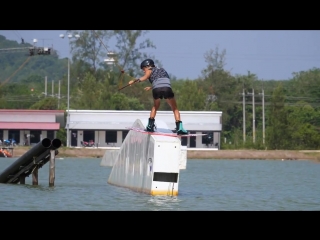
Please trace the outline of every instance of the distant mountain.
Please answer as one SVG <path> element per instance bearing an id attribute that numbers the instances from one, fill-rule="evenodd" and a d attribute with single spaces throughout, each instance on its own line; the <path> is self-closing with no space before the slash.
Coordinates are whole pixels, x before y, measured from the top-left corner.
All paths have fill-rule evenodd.
<path id="1" fill-rule="evenodd" d="M 39 76 L 44 78 L 46 75 L 48 80 L 60 80 L 63 76 L 67 74 L 67 63 L 66 59 L 60 59 L 57 53 L 51 49 L 39 48 L 28 43 L 19 43 L 16 41 L 9 40 L 4 36 L 0 35 L 0 83 L 7 82 L 20 82 L 27 79 L 30 79 L 31 76 Z"/>

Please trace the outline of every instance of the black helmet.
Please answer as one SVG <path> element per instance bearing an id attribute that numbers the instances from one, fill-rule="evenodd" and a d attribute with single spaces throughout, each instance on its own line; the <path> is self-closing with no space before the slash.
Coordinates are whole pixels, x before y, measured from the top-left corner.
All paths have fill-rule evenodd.
<path id="1" fill-rule="evenodd" d="M 140 66 L 141 70 L 143 67 L 150 66 L 154 67 L 155 65 L 154 66 L 154 61 L 151 59 L 147 59 L 143 61 L 142 62 Z"/>

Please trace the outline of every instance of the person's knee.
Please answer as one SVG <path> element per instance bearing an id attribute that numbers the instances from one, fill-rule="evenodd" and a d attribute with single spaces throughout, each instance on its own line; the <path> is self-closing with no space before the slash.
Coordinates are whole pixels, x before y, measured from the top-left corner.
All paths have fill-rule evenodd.
<path id="1" fill-rule="evenodd" d="M 173 105 L 172 104 L 171 108 L 173 112 L 174 112 L 178 111 L 177 107 Z"/>

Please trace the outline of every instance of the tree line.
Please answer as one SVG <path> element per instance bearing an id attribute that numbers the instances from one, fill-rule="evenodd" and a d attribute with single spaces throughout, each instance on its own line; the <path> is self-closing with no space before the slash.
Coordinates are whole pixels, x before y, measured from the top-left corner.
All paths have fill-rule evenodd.
<path id="1" fill-rule="evenodd" d="M 197 79 L 177 79 L 173 74 L 169 73 L 179 109 L 183 111 L 222 111 L 222 130 L 221 149 L 285 149 L 289 150 L 310 149 L 319 149 L 320 141 L 320 114 L 319 110 L 320 92 L 320 68 L 314 68 L 304 71 L 292 73 L 292 79 L 279 81 L 271 80 L 261 80 L 256 75 L 249 72 L 245 75 L 234 75 L 224 69 L 226 62 L 226 50 L 221 50 L 217 47 L 208 50 L 204 56 L 206 65 Z M 136 30 L 86 30 L 84 31 L 69 31 L 70 34 L 78 34 L 82 37 L 75 39 L 70 39 L 71 59 L 70 70 L 70 109 L 97 110 L 150 110 L 153 104 L 151 92 L 145 92 L 142 85 L 147 86 L 147 82 L 137 84 L 119 91 L 130 80 L 141 75 L 139 64 L 145 58 L 155 59 L 156 65 L 163 66 L 156 58 L 145 53 L 143 50 L 156 47 L 147 36 L 148 31 Z M 1 49 L 18 48 L 22 46 L 17 42 L 8 40 L 0 34 L 0 108 L 11 109 L 67 109 L 68 78 L 67 74 L 68 58 L 60 59 L 58 52 L 54 51 L 49 55 L 35 55 L 30 57 L 27 52 L 19 52 L 1 51 Z M 114 64 L 110 65 L 105 62 L 111 55 L 114 60 Z M 159 110 L 171 110 L 166 104 L 162 104 Z M 60 131 L 61 139 L 65 139 L 64 126 Z M 45 89 L 45 79 L 47 79 L 47 86 Z"/>

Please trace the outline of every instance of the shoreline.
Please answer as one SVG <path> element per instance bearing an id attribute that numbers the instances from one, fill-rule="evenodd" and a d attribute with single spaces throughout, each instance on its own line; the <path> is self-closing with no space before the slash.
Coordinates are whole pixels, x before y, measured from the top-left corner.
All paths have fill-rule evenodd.
<path id="1" fill-rule="evenodd" d="M 187 148 L 187 159 L 257 159 L 286 160 L 311 160 L 315 161 L 320 162 L 320 150 L 227 150 L 205 149 L 193 149 Z M 63 157 L 93 158 L 102 158 L 107 150 L 118 150 L 119 148 L 115 148 L 110 147 L 106 148 L 95 148 L 73 147 L 70 148 L 62 147 L 58 149 L 58 158 Z M 13 148 L 13 158 L 21 157 L 33 147 L 18 146 Z"/>
<path id="2" fill-rule="evenodd" d="M 215 152 L 203 150 L 204 151 L 194 150 L 188 150 L 187 159 L 198 159 L 196 158 L 204 159 L 242 159 L 273 160 L 307 160 L 320 161 L 320 150 L 216 150 Z"/>

